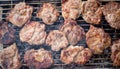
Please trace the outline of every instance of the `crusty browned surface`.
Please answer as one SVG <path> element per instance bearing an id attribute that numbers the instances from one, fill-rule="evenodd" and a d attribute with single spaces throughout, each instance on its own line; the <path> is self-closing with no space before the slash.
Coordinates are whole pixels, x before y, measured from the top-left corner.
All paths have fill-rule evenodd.
<path id="1" fill-rule="evenodd" d="M 8 23 L 6 22 L 2 22 L 1 20 L 0 25 L 0 43 L 5 44 L 12 44 L 14 41 L 15 37 L 14 33 L 15 35 L 15 31 L 12 27 L 8 27 Z"/>
<path id="2" fill-rule="evenodd" d="M 102 15 L 102 12 L 99 1 L 97 0 L 89 0 L 85 2 L 83 2 L 82 7 L 82 16 L 84 20 L 88 23 L 95 24 L 100 24 L 101 19 Z"/>
<path id="3" fill-rule="evenodd" d="M 69 47 L 62 50 L 61 53 L 60 60 L 64 63 L 66 64 L 75 63 L 79 65 L 83 65 L 84 64 L 89 60 L 92 55 L 92 53 L 90 49 L 86 48 L 85 48 L 82 46 L 71 46 L 73 45 L 69 46 Z"/>
<path id="4" fill-rule="evenodd" d="M 55 5 L 54 5 L 50 3 L 44 3 L 42 7 L 39 8 L 37 15 L 37 17 L 42 18 L 43 22 L 46 24 L 51 25 L 58 19 L 59 13 Z"/>
<path id="5" fill-rule="evenodd" d="M 69 46 L 68 48 L 64 49 L 61 51 L 61 55 L 60 60 L 66 64 L 69 64 L 73 62 L 75 57 L 78 53 L 79 51 L 83 49 L 83 47 L 82 46 L 78 47 L 80 46 Z"/>
<path id="6" fill-rule="evenodd" d="M 33 10 L 33 7 L 30 6 L 25 4 L 24 2 L 19 2 L 21 3 L 16 4 L 14 8 L 10 11 L 8 16 L 7 19 L 9 21 L 16 26 L 20 27 L 24 25 L 27 21 L 31 19 L 32 14 Z"/>
<path id="7" fill-rule="evenodd" d="M 76 45 L 85 35 L 84 29 L 78 25 L 77 26 L 77 22 L 73 20 L 65 20 L 64 25 L 60 28 L 60 32 L 61 31 L 65 33 L 68 40 L 69 44 L 74 45 Z"/>
<path id="8" fill-rule="evenodd" d="M 40 45 L 44 43 L 45 42 L 46 34 L 45 29 L 45 25 L 38 22 L 33 21 L 31 22 L 26 24 L 21 30 L 19 34 L 21 42 L 22 41 L 23 42 L 27 42 L 32 45 Z"/>
<path id="9" fill-rule="evenodd" d="M 14 44 L 6 48 L 4 48 L 0 55 L 0 61 L 2 65 L 2 67 L 4 69 L 19 69 L 21 67 L 20 56 L 18 53 L 18 50 L 15 43 Z"/>
<path id="10" fill-rule="evenodd" d="M 81 8 L 82 2 L 81 0 L 62 0 L 62 15 L 64 18 L 65 19 L 71 19 L 75 20 L 76 19 L 80 16 L 81 12 Z"/>
<path id="11" fill-rule="evenodd" d="M 90 28 L 86 34 L 86 42 L 88 46 L 93 52 L 95 54 L 101 54 L 103 51 L 105 49 L 111 45 L 111 38 L 108 33 L 104 33 L 106 32 L 101 28 L 98 28 L 91 25 L 90 24 Z"/>
<path id="12" fill-rule="evenodd" d="M 120 39 L 115 41 L 114 40 L 112 47 L 111 46 L 112 55 L 111 53 L 111 58 L 113 62 L 113 66 L 120 66 Z"/>
<path id="13" fill-rule="evenodd" d="M 103 6 L 102 10 L 104 15 L 105 15 L 105 18 L 111 27 L 116 29 L 120 29 L 120 3 L 114 2 L 111 2 L 107 3 L 107 4 Z"/>
<path id="14" fill-rule="evenodd" d="M 62 48 L 63 48 L 67 47 L 68 43 L 68 41 L 65 35 L 65 33 L 61 32 L 58 30 L 53 30 L 52 32 L 51 30 L 46 39 L 46 44 L 52 47 L 50 48 L 54 51 L 58 51 Z"/>
<path id="15" fill-rule="evenodd" d="M 74 61 L 76 64 L 83 65 L 87 62 L 88 62 L 92 55 L 92 51 L 88 48 L 85 48 L 79 52 L 75 58 Z"/>
<path id="16" fill-rule="evenodd" d="M 38 50 L 30 49 L 32 50 L 28 50 L 25 52 L 24 59 L 25 63 L 27 63 L 27 65 L 29 68 L 30 69 L 39 69 L 48 68 L 53 64 L 53 60 L 51 52 L 48 51 L 43 49 L 43 48 Z"/>
<path id="17" fill-rule="evenodd" d="M 119 3 L 115 2 L 111 2 L 107 3 L 105 6 L 104 4 L 102 10 L 104 15 L 109 15 L 107 14 L 115 13 L 118 9 L 119 11 L 120 6 Z"/>

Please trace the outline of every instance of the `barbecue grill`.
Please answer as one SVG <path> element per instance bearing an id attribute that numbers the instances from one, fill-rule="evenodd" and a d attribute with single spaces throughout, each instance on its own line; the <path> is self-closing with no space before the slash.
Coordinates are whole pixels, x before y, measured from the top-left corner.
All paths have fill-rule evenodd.
<path id="1" fill-rule="evenodd" d="M 21 28 L 17 27 L 13 25 L 9 22 L 9 26 L 14 28 L 15 29 L 16 29 L 15 37 L 16 37 L 15 41 L 17 45 L 17 47 L 19 51 L 19 53 L 21 57 L 22 66 L 21 69 L 28 69 L 26 65 L 23 60 L 23 56 L 26 50 L 32 49 L 36 49 L 43 48 L 49 51 L 51 51 L 54 59 L 54 65 L 48 69 L 85 69 L 90 68 L 88 69 L 95 68 L 111 68 L 120 69 L 120 67 L 114 67 L 112 64 L 112 62 L 110 58 L 111 52 L 110 48 L 105 49 L 103 53 L 104 54 L 98 55 L 93 55 L 91 59 L 84 65 L 79 65 L 79 66 L 73 63 L 69 65 L 64 64 L 60 61 L 59 57 L 60 59 L 60 52 L 61 51 L 57 52 L 52 51 L 50 47 L 45 44 L 39 46 L 29 45 L 28 43 L 22 42 L 20 41 L 19 36 L 19 32 Z M 2 14 L 1 13 L 0 15 L 2 15 L 2 19 L 4 21 L 6 21 L 7 12 L 11 10 L 14 6 L 16 4 L 20 2 L 24 2 L 34 7 L 34 10 L 32 16 L 31 21 L 37 21 L 43 23 L 41 19 L 37 18 L 36 16 L 37 8 L 38 10 L 40 6 L 45 2 L 49 2 L 56 5 L 58 10 L 59 10 L 60 15 L 57 21 L 57 22 L 52 25 L 46 25 L 46 32 L 48 33 L 52 30 L 57 29 L 63 24 L 64 20 L 61 14 L 61 0 L 0 0 L 0 7 L 2 7 L 2 9 L 0 9 L 1 12 L 2 10 Z M 100 25 L 94 25 L 94 26 L 103 28 L 105 31 L 105 32 L 109 33 L 110 37 L 111 35 L 112 41 L 113 41 L 120 38 L 120 30 L 118 30 L 111 28 L 105 19 L 103 15 L 102 20 Z M 82 27 L 84 28 L 85 32 L 87 32 L 89 28 L 90 24 L 87 23 L 83 20 L 82 15 L 77 19 L 78 24 Z M 84 39 L 80 41 L 77 45 L 81 45 L 85 47 L 87 47 L 87 46 L 85 42 L 85 37 Z M 101 4 L 105 4 L 110 0 L 103 0 L 105 1 L 101 1 Z M 116 2 L 120 2 L 119 0 Z M 3 46 L 6 47 L 6 45 Z"/>

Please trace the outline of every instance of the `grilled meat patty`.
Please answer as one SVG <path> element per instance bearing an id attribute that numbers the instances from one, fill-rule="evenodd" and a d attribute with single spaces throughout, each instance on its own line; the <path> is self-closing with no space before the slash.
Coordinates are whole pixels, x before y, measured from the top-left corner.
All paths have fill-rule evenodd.
<path id="1" fill-rule="evenodd" d="M 75 20 L 76 19 L 80 16 L 81 12 L 81 8 L 82 2 L 81 0 L 73 0 L 75 1 L 71 0 L 62 0 L 62 15 L 64 19 L 71 19 Z"/>
<path id="2" fill-rule="evenodd" d="M 11 28 L 13 27 L 8 27 L 8 23 L 6 22 L 0 21 L 0 43 L 3 44 L 12 44 L 14 42 L 15 38 L 14 33 L 15 35 L 15 29 Z"/>
<path id="3" fill-rule="evenodd" d="M 45 25 L 35 21 L 34 21 L 27 23 L 21 30 L 19 34 L 21 42 L 22 41 L 23 42 L 27 42 L 32 45 L 40 45 L 44 43 L 45 42 L 46 34 L 45 29 Z"/>
<path id="4" fill-rule="evenodd" d="M 111 47 L 112 55 L 111 53 L 111 58 L 113 62 L 113 66 L 120 66 L 120 39 L 115 41 L 114 41 L 112 46 Z"/>
<path id="5" fill-rule="evenodd" d="M 89 61 L 89 60 L 92 56 L 92 51 L 88 48 L 82 48 L 84 49 L 80 51 L 74 59 L 74 62 L 79 65 L 83 65 L 87 62 Z"/>
<path id="6" fill-rule="evenodd" d="M 86 42 L 88 46 L 93 52 L 95 54 L 101 54 L 103 51 L 105 49 L 111 45 L 111 38 L 108 33 L 105 33 L 105 31 L 103 29 L 95 27 L 91 25 L 90 28 L 86 34 Z"/>
<path id="7" fill-rule="evenodd" d="M 85 2 L 82 4 L 82 16 L 84 20 L 88 23 L 93 24 L 100 24 L 101 19 L 102 15 L 102 12 L 99 1 L 95 0 L 89 0 Z"/>
<path id="8" fill-rule="evenodd" d="M 2 68 L 5 69 L 19 69 L 21 67 L 20 56 L 18 53 L 18 50 L 15 43 L 14 44 L 9 46 L 9 47 L 3 49 L 3 50 L 0 54 L 0 63 L 2 64 Z"/>
<path id="9" fill-rule="evenodd" d="M 72 63 L 73 62 L 75 57 L 78 53 L 79 51 L 83 49 L 83 47 L 82 46 L 78 47 L 80 46 L 71 46 L 73 45 L 69 46 L 68 48 L 62 50 L 61 53 L 60 59 L 63 63 L 68 64 Z"/>
<path id="10" fill-rule="evenodd" d="M 17 4 L 14 6 L 14 7 L 8 14 L 7 20 L 9 21 L 16 26 L 20 27 L 24 25 L 26 22 L 30 20 L 32 15 L 33 9 L 34 8 L 28 5 L 25 4 L 27 3 L 21 2 Z"/>
<path id="11" fill-rule="evenodd" d="M 62 48 L 63 48 L 67 47 L 68 43 L 68 41 L 65 35 L 65 33 L 61 32 L 58 30 L 53 30 L 52 32 L 51 30 L 46 39 L 46 44 L 50 46 L 51 46 L 52 50 L 54 51 L 58 51 Z"/>
<path id="12" fill-rule="evenodd" d="M 78 25 L 77 26 L 77 22 L 73 20 L 65 20 L 64 24 L 60 29 L 60 31 L 64 32 L 68 40 L 69 44 L 74 45 L 76 45 L 85 35 L 84 29 Z"/>
<path id="13" fill-rule="evenodd" d="M 24 59 L 25 63 L 27 63 L 27 65 L 29 68 L 30 69 L 39 69 L 48 68 L 53 64 L 53 60 L 51 52 L 48 51 L 43 49 L 42 47 L 41 49 L 35 50 L 34 49 L 28 50 L 25 52 Z"/>
<path id="14" fill-rule="evenodd" d="M 73 45 L 69 46 L 69 47 L 62 50 L 61 53 L 60 60 L 64 63 L 66 64 L 75 63 L 79 65 L 83 65 L 84 64 L 89 60 L 92 55 L 92 53 L 90 49 L 86 48 L 85 48 L 82 46 L 71 46 Z"/>
<path id="15" fill-rule="evenodd" d="M 56 6 L 50 3 L 44 3 L 42 7 L 39 8 L 37 15 L 38 18 L 42 18 L 43 22 L 48 25 L 50 25 L 54 24 L 55 21 L 57 21 L 59 14 L 58 10 L 57 10 Z"/>
<path id="16" fill-rule="evenodd" d="M 102 10 L 105 17 L 105 18 L 111 27 L 116 29 L 120 29 L 120 3 L 114 2 L 111 2 L 107 3 L 107 4 L 103 6 Z"/>

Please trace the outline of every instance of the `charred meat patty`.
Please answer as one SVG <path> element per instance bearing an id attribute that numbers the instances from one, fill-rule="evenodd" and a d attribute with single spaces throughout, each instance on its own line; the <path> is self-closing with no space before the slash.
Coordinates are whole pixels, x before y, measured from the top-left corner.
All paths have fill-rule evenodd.
<path id="1" fill-rule="evenodd" d="M 95 0 L 89 0 L 85 2 L 82 4 L 82 16 L 84 20 L 88 23 L 93 24 L 100 24 L 101 19 L 102 15 L 102 12 L 99 1 Z"/>
<path id="2" fill-rule="evenodd" d="M 37 17 L 42 19 L 45 24 L 50 25 L 54 24 L 57 20 L 59 15 L 59 13 L 55 5 L 54 5 L 50 3 L 44 3 L 42 7 L 39 8 L 37 15 Z"/>
<path id="3" fill-rule="evenodd" d="M 0 54 L 0 61 L 2 65 L 2 68 L 5 69 L 19 69 L 21 67 L 20 56 L 18 53 L 18 50 L 15 43 L 13 44 L 8 47 L 3 49 L 3 50 Z"/>
<path id="4" fill-rule="evenodd" d="M 120 39 L 115 41 L 114 41 L 112 46 L 111 47 L 112 55 L 111 53 L 111 58 L 113 62 L 113 66 L 120 66 Z"/>
<path id="5" fill-rule="evenodd" d="M 21 30 L 19 34 L 21 42 L 22 41 L 23 42 L 27 42 L 31 45 L 40 45 L 44 43 L 46 38 L 45 25 L 35 21 L 34 21 L 27 23 Z"/>
<path id="6" fill-rule="evenodd" d="M 60 31 L 64 32 L 68 40 L 69 44 L 74 45 L 76 45 L 85 35 L 84 29 L 78 25 L 77 26 L 77 22 L 73 20 L 65 20 L 64 24 L 63 25 L 60 29 Z"/>
<path id="7" fill-rule="evenodd" d="M 80 0 L 62 0 L 62 15 L 64 19 L 71 19 L 75 20 L 79 17 L 81 13 L 81 9 L 82 1 Z"/>
<path id="8" fill-rule="evenodd" d="M 83 65 L 84 64 L 89 60 L 92 55 L 92 53 L 90 49 L 89 48 L 85 48 L 82 46 L 71 46 L 73 45 L 69 46 L 69 47 L 62 50 L 61 53 L 60 59 L 63 63 L 68 64 L 75 63 L 79 65 Z"/>
<path id="9" fill-rule="evenodd" d="M 16 4 L 14 7 L 8 14 L 7 20 L 9 21 L 16 26 L 20 27 L 24 25 L 26 22 L 30 20 L 32 15 L 33 9 L 34 8 L 30 6 L 23 2 L 19 2 L 21 3 Z"/>
<path id="10" fill-rule="evenodd" d="M 30 69 L 39 69 L 48 68 L 53 64 L 53 60 L 51 52 L 48 51 L 43 49 L 42 47 L 41 49 L 35 50 L 34 49 L 28 50 L 25 52 L 24 59 L 25 63 L 27 63 L 27 65 L 29 68 Z"/>
<path id="11" fill-rule="evenodd" d="M 120 3 L 114 2 L 111 2 L 107 3 L 107 4 L 103 6 L 102 10 L 105 17 L 105 18 L 111 27 L 116 29 L 120 29 Z"/>
<path id="12" fill-rule="evenodd" d="M 98 28 L 91 25 L 90 24 L 90 28 L 86 34 L 86 42 L 88 46 L 93 52 L 95 54 L 101 54 L 103 51 L 105 49 L 111 45 L 111 38 L 108 33 L 104 33 L 106 32 L 101 28 Z"/>
<path id="13" fill-rule="evenodd" d="M 53 30 L 52 32 L 51 30 L 46 39 L 46 44 L 50 46 L 51 46 L 52 50 L 54 51 L 58 51 L 62 48 L 63 48 L 67 47 L 68 43 L 68 41 L 65 35 L 66 34 L 58 30 Z"/>
<path id="14" fill-rule="evenodd" d="M 0 43 L 3 44 L 12 44 L 13 43 L 15 39 L 15 34 L 14 36 L 15 32 L 15 28 L 14 30 L 12 27 L 9 27 L 7 22 L 5 22 L 1 21 L 0 24 Z"/>

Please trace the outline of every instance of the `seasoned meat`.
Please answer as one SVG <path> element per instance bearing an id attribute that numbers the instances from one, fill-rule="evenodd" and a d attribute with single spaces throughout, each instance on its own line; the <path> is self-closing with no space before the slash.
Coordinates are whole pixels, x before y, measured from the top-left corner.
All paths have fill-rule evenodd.
<path id="1" fill-rule="evenodd" d="M 74 20 L 79 17 L 81 13 L 81 9 L 82 1 L 80 0 L 62 0 L 62 15 L 64 18 L 65 19 L 73 19 Z"/>
<path id="2" fill-rule="evenodd" d="M 61 31 L 65 33 L 68 40 L 69 44 L 74 45 L 78 43 L 82 38 L 84 35 L 85 37 L 85 33 L 83 28 L 78 25 L 77 26 L 77 22 L 73 20 L 65 20 L 64 25 L 60 28 L 60 32 Z"/>
<path id="3" fill-rule="evenodd" d="M 43 49 L 44 48 L 38 50 L 30 49 L 32 50 L 28 50 L 26 51 L 24 57 L 24 61 L 28 64 L 26 65 L 30 68 L 28 69 L 41 69 L 50 67 L 53 63 L 53 60 L 51 52 L 48 51 Z"/>
<path id="4" fill-rule="evenodd" d="M 105 31 L 103 29 L 95 27 L 91 25 L 89 30 L 86 34 L 86 42 L 88 46 L 93 52 L 95 54 L 101 54 L 105 48 L 109 47 L 111 44 L 111 38 L 108 33 L 105 33 Z"/>
<path id="5" fill-rule="evenodd" d="M 105 15 L 105 16 L 109 14 L 114 13 L 118 10 L 120 9 L 120 7 L 119 3 L 115 2 L 110 2 L 108 3 L 102 7 L 103 14 Z"/>
<path id="6" fill-rule="evenodd" d="M 112 54 L 111 53 L 111 58 L 113 62 L 113 66 L 120 66 L 120 39 L 116 41 L 115 40 L 111 48 Z"/>
<path id="7" fill-rule="evenodd" d="M 4 48 L 0 55 L 0 63 L 2 64 L 2 68 L 5 69 L 19 69 L 21 67 L 20 56 L 18 53 L 18 50 L 15 43 L 14 44 L 6 48 Z"/>
<path id="8" fill-rule="evenodd" d="M 0 24 L 0 43 L 3 44 L 12 44 L 13 43 L 15 38 L 14 33 L 15 35 L 15 31 L 12 27 L 8 27 L 8 26 L 7 22 L 5 22 L 1 21 Z"/>
<path id="9" fill-rule="evenodd" d="M 102 16 L 102 12 L 99 1 L 97 0 L 89 0 L 87 1 L 82 4 L 82 14 L 83 18 L 87 23 L 96 24 L 100 24 L 101 18 Z"/>
<path id="10" fill-rule="evenodd" d="M 14 8 L 10 11 L 8 16 L 7 19 L 9 21 L 16 26 L 20 27 L 24 25 L 27 21 L 31 19 L 32 14 L 33 10 L 33 7 L 30 6 L 25 4 L 24 2 L 19 2 L 21 3 L 16 4 Z"/>
<path id="11" fill-rule="evenodd" d="M 79 65 L 83 65 L 84 64 L 89 60 L 92 55 L 92 53 L 90 49 L 86 48 L 85 48 L 82 46 L 71 46 L 73 45 L 69 46 L 68 48 L 62 50 L 61 53 L 60 60 L 64 63 L 66 64 L 75 63 Z"/>
<path id="12" fill-rule="evenodd" d="M 48 34 L 48 35 L 46 39 L 46 44 L 51 46 L 52 50 L 54 51 L 58 51 L 62 48 L 63 48 L 67 47 L 68 43 L 68 41 L 64 33 L 59 31 L 60 30 L 54 30 L 52 31 Z"/>
<path id="13" fill-rule="evenodd" d="M 77 55 L 74 60 L 75 63 L 81 65 L 85 64 L 88 60 L 89 62 L 89 58 L 90 59 L 92 55 L 92 51 L 88 48 L 84 48 L 84 49 L 80 51 Z"/>
<path id="14" fill-rule="evenodd" d="M 105 15 L 105 18 L 111 27 L 116 29 L 120 29 L 120 3 L 114 2 L 111 2 L 107 3 L 107 4 L 103 6 L 102 10 L 104 15 Z"/>
<path id="15" fill-rule="evenodd" d="M 39 45 L 44 43 L 45 42 L 46 34 L 45 29 L 45 25 L 38 22 L 33 21 L 29 23 L 24 26 L 21 30 L 19 34 L 21 42 L 22 41 L 23 42 L 27 42 L 32 45 Z"/>
<path id="16" fill-rule="evenodd" d="M 74 59 L 76 55 L 77 55 L 80 50 L 85 49 L 81 46 L 71 46 L 73 45 L 69 46 L 68 48 L 64 49 L 61 51 L 61 55 L 60 59 L 63 63 L 68 64 L 72 63 L 73 61 L 74 63 Z"/>
<path id="17" fill-rule="evenodd" d="M 38 10 L 37 16 L 38 18 L 42 18 L 43 22 L 48 25 L 52 25 L 58 18 L 59 14 L 57 8 L 56 10 L 56 6 L 50 3 L 44 3 L 42 7 Z"/>

